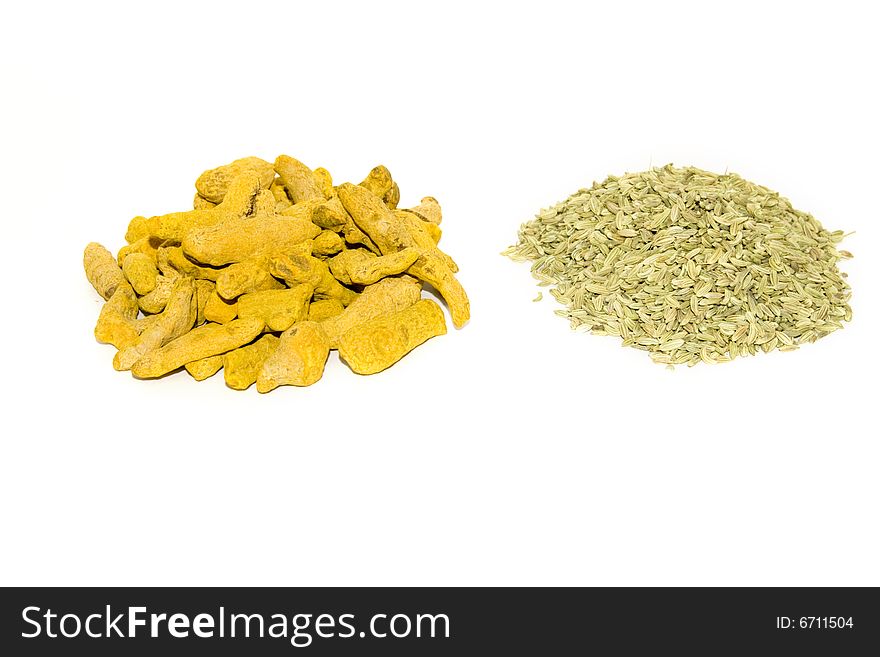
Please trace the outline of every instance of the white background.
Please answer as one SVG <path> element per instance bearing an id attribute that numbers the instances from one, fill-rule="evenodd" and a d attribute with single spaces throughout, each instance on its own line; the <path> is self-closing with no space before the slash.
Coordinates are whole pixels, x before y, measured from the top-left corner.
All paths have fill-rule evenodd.
<path id="1" fill-rule="evenodd" d="M 6 9 L 0 39 L 3 233 L 2 412 L 0 584 L 220 585 L 532 585 L 879 585 L 877 394 L 878 180 L 877 20 L 868 3 L 436 3 L 43 3 Z M 195 177 L 205 169 L 249 154 L 271 159 L 282 151 L 356 183 L 376 163 L 386 163 L 401 186 L 404 206 L 432 194 L 444 205 L 444 248 L 458 260 L 474 313 L 470 325 L 431 341 L 379 376 L 357 377 L 333 356 L 320 383 L 308 389 L 284 388 L 264 396 L 225 389 L 221 375 L 198 385 L 184 374 L 149 383 L 112 370 L 113 349 L 92 339 L 100 300 L 81 273 L 81 248 L 92 239 L 118 250 L 129 218 L 190 207 Z M 533 304 L 537 289 L 527 267 L 498 256 L 532 214 L 599 178 L 669 162 L 732 171 L 777 190 L 831 228 L 856 232 L 845 241 L 855 317 L 846 329 L 801 350 L 670 372 L 615 340 L 572 333 L 549 299 Z"/>

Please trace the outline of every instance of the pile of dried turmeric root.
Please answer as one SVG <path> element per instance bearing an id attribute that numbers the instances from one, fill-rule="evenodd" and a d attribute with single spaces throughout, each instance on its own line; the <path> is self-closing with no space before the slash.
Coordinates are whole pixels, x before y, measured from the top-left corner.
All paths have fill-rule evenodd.
<path id="1" fill-rule="evenodd" d="M 460 328 L 469 318 L 469 299 L 454 274 L 459 268 L 447 254 L 439 250 L 441 211 L 436 199 L 428 196 L 412 209 L 398 209 L 399 189 L 385 166 L 376 166 L 362 183 L 334 185 L 328 170 L 312 169 L 285 154 L 272 163 L 251 156 L 205 172 L 197 179 L 193 210 L 131 220 L 126 235 L 127 244 L 116 257 L 96 242 L 85 247 L 84 264 L 87 278 L 106 301 L 95 328 L 95 338 L 118 348 L 113 363 L 116 370 L 130 370 L 138 378 L 156 378 L 184 367 L 197 380 L 207 379 L 222 368 L 227 386 L 244 390 L 254 383 L 260 393 L 284 385 L 307 386 L 320 380 L 330 350 L 335 348 L 354 373 L 371 374 L 388 368 L 421 343 L 446 331 L 444 313 L 435 301 L 421 298 L 422 282 L 430 285 L 445 299 L 454 325 Z"/>

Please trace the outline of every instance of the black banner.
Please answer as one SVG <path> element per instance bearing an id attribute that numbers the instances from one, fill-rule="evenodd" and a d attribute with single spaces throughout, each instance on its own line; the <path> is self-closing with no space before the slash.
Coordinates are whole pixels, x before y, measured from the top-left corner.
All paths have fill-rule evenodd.
<path id="1" fill-rule="evenodd" d="M 200 588 L 29 588 L 0 590 L 0 655 L 194 655 L 347 655 L 380 654 L 384 655 L 573 654 L 601 649 L 604 654 L 632 654 L 649 646 L 651 653 L 708 655 L 742 650 L 742 654 L 867 654 L 880 646 L 880 598 L 876 589 L 800 588 L 549 589 L 545 588 L 466 589 L 462 588 Z"/>

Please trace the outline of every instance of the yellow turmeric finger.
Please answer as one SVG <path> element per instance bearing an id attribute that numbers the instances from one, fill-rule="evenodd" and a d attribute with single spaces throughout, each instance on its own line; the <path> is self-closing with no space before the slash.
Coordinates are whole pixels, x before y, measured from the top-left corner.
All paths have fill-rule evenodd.
<path id="1" fill-rule="evenodd" d="M 137 241 L 145 237 L 155 237 L 162 240 L 171 239 L 179 239 L 191 226 L 207 225 L 211 224 L 216 216 L 215 212 L 216 208 L 207 208 L 176 212 L 148 218 L 136 217 L 130 223 L 125 236 L 126 240 L 130 242 Z"/>
<path id="2" fill-rule="evenodd" d="M 193 329 L 187 333 L 171 340 L 161 347 L 146 353 L 132 366 L 132 374 L 139 378 L 155 378 L 173 371 L 192 361 L 224 353 L 248 343 L 260 334 L 264 327 L 263 322 L 256 318 L 234 320 L 227 324 L 209 324 Z"/>
<path id="3" fill-rule="evenodd" d="M 127 227 L 125 235 L 126 241 L 130 244 L 151 236 L 147 227 L 148 218 L 141 216 L 135 216 L 130 221 Z"/>
<path id="4" fill-rule="evenodd" d="M 340 314 L 344 311 L 344 306 L 337 299 L 324 299 L 311 302 L 309 306 L 308 321 L 320 322 Z"/>
<path id="5" fill-rule="evenodd" d="M 321 166 L 313 170 L 313 175 L 324 196 L 329 199 L 333 192 L 333 182 L 332 177 L 329 171 Z"/>
<path id="6" fill-rule="evenodd" d="M 438 225 L 423 220 L 413 213 L 406 210 L 395 210 L 394 213 L 396 217 L 404 223 L 408 231 L 415 241 L 418 247 L 427 250 L 435 248 L 440 239 L 441 231 Z"/>
<path id="7" fill-rule="evenodd" d="M 195 322 L 197 309 L 194 297 L 194 284 L 193 279 L 186 277 L 180 277 L 175 283 L 169 300 L 158 319 L 142 332 L 137 343 L 119 351 L 114 358 L 114 368 L 118 370 L 128 370 L 145 354 L 158 348 L 189 331 Z"/>
<path id="8" fill-rule="evenodd" d="M 322 322 L 322 325 L 334 349 L 340 336 L 352 328 L 369 321 L 378 316 L 399 311 L 416 303 L 421 296 L 421 287 L 417 281 L 408 277 L 385 278 L 373 285 L 368 286 L 343 312 Z"/>
<path id="9" fill-rule="evenodd" d="M 134 320 L 134 324 L 139 335 L 142 334 L 160 321 L 162 317 L 161 314 L 155 314 L 153 315 L 145 315 Z"/>
<path id="10" fill-rule="evenodd" d="M 176 274 L 170 275 L 157 275 L 155 288 L 148 293 L 138 298 L 138 304 L 141 310 L 147 314 L 156 314 L 162 312 L 171 297 L 174 286 L 180 276 Z"/>
<path id="11" fill-rule="evenodd" d="M 224 355 L 218 354 L 187 363 L 183 366 L 195 381 L 203 381 L 217 373 L 223 367 L 224 361 Z"/>
<path id="12" fill-rule="evenodd" d="M 346 249 L 326 261 L 333 276 L 339 281 L 347 285 L 352 285 L 351 275 L 351 271 L 363 263 L 368 260 L 377 258 L 378 256 L 369 250 L 361 248 L 354 249 Z"/>
<path id="13" fill-rule="evenodd" d="M 109 300 L 119 285 L 126 282 L 122 271 L 116 260 L 110 252 L 100 244 L 93 242 L 86 246 L 83 255 L 83 264 L 87 278 L 94 288 L 105 300 Z"/>
<path id="14" fill-rule="evenodd" d="M 284 288 L 283 284 L 272 276 L 269 270 L 267 260 L 263 258 L 233 264 L 223 269 L 217 278 L 216 287 L 218 293 L 224 300 L 232 300 L 243 294 L 263 290 Z"/>
<path id="15" fill-rule="evenodd" d="M 285 155 L 280 155 L 275 159 L 274 169 L 278 174 L 294 203 L 317 199 L 324 200 L 322 189 L 312 170 L 300 161 Z"/>
<path id="16" fill-rule="evenodd" d="M 438 225 L 442 222 L 442 215 L 441 206 L 435 197 L 423 197 L 419 205 L 405 210 L 407 212 L 415 213 L 421 220 Z"/>
<path id="17" fill-rule="evenodd" d="M 112 344 L 118 349 L 123 349 L 136 343 L 139 339 L 139 333 L 136 321 L 138 313 L 138 306 L 135 294 L 131 286 L 127 282 L 119 285 L 113 295 L 102 307 L 94 331 L 95 338 L 100 342 Z"/>
<path id="18" fill-rule="evenodd" d="M 131 242 L 146 236 L 151 236 L 165 240 L 182 240 L 187 233 L 193 230 L 210 227 L 228 220 L 240 218 L 251 214 L 256 197 L 261 190 L 260 178 L 252 172 L 247 172 L 232 181 L 222 202 L 216 206 L 211 208 L 170 213 L 145 219 L 137 217 L 133 220 L 126 235 L 127 241 Z"/>
<path id="19" fill-rule="evenodd" d="M 147 236 L 136 241 L 121 248 L 117 254 L 117 261 L 120 267 L 124 261 L 125 257 L 131 253 L 142 253 L 148 256 L 155 264 L 157 259 L 157 251 L 163 240 Z"/>
<path id="20" fill-rule="evenodd" d="M 239 318 L 259 318 L 272 331 L 284 331 L 297 322 L 307 318 L 309 302 L 314 288 L 307 284 L 300 284 L 288 289 L 259 291 L 242 295 L 237 302 L 237 310 Z"/>
<path id="21" fill-rule="evenodd" d="M 391 366 L 416 347 L 431 338 L 446 333 L 445 319 L 441 308 L 435 302 L 424 298 L 408 308 L 392 314 L 383 315 L 349 330 L 340 337 L 338 347 L 340 356 L 357 374 L 374 374 Z"/>
<path id="22" fill-rule="evenodd" d="M 366 233 L 361 230 L 355 223 L 351 217 L 347 215 L 346 222 L 341 230 L 344 239 L 347 244 L 354 246 L 364 246 L 372 252 L 378 255 L 380 251 L 379 249 Z"/>
<path id="23" fill-rule="evenodd" d="M 400 200 L 400 190 L 397 183 L 393 182 L 390 190 L 383 196 L 383 200 L 389 209 L 396 209 Z"/>
<path id="24" fill-rule="evenodd" d="M 274 216 L 275 214 L 276 201 L 272 193 L 268 190 L 264 189 L 258 193 L 254 200 L 252 214 L 255 216 Z"/>
<path id="25" fill-rule="evenodd" d="M 338 187 L 338 193 L 343 204 L 356 223 L 376 244 L 384 255 L 409 247 L 415 247 L 416 243 L 405 224 L 374 195 L 364 188 L 346 183 Z M 427 250 L 421 250 L 421 255 L 410 267 L 407 272 L 433 286 L 446 301 L 455 326 L 459 328 L 467 322 L 470 316 L 470 305 L 466 293 L 437 249 Z"/>
<path id="26" fill-rule="evenodd" d="M 341 233 L 346 243 L 352 245 L 361 245 L 378 254 L 379 250 L 369 237 L 359 229 L 342 204 L 335 190 L 331 189 L 327 199 L 317 198 L 300 202 L 283 210 L 282 214 L 286 216 L 302 218 L 309 220 L 324 229 Z"/>
<path id="27" fill-rule="evenodd" d="M 445 301 L 449 309 L 454 326 L 460 329 L 470 318 L 470 304 L 466 292 L 440 254 L 435 251 L 422 252 L 420 256 L 406 272 L 433 286 Z"/>
<path id="28" fill-rule="evenodd" d="M 345 246 L 343 239 L 335 232 L 328 230 L 323 230 L 314 240 L 312 246 L 312 255 L 319 257 L 327 257 L 339 253 Z"/>
<path id="29" fill-rule="evenodd" d="M 442 231 L 438 225 L 428 222 L 423 222 L 423 227 L 430 237 L 436 246 L 440 240 L 442 235 Z M 457 272 L 457 269 L 453 270 Z"/>
<path id="30" fill-rule="evenodd" d="M 231 218 L 237 218 L 251 215 L 259 193 L 268 188 L 268 183 L 264 185 L 265 178 L 259 178 L 254 172 L 246 172 L 234 178 L 231 182 L 224 198 L 214 209 L 217 216 L 215 222 L 224 221 Z"/>
<path id="31" fill-rule="evenodd" d="M 424 221 L 411 212 L 398 210 L 394 213 L 400 220 L 404 222 L 411 236 L 420 250 L 427 251 L 436 250 L 453 273 L 458 272 L 458 267 L 454 260 L 447 254 L 436 247 L 440 237 L 440 228 L 435 224 Z"/>
<path id="32" fill-rule="evenodd" d="M 258 392 L 265 393 L 281 385 L 308 386 L 313 384 L 321 378 L 330 348 L 328 338 L 320 325 L 315 322 L 306 321 L 298 323 L 283 333 L 276 349 L 264 362 L 256 380 Z"/>
<path id="33" fill-rule="evenodd" d="M 367 176 L 359 185 L 367 189 L 381 199 L 392 190 L 393 182 L 390 172 L 384 165 L 378 165 L 371 170 Z"/>
<path id="34" fill-rule="evenodd" d="M 205 280 L 195 280 L 195 288 L 197 315 L 194 326 L 199 326 L 205 323 L 206 319 L 204 315 L 204 310 L 210 297 L 215 293 L 215 283 Z"/>
<path id="35" fill-rule="evenodd" d="M 264 363 L 275 350 L 279 342 L 279 338 L 270 333 L 262 336 L 252 343 L 223 354 L 224 377 L 226 385 L 237 390 L 245 390 L 256 381 L 259 373 Z"/>
<path id="36" fill-rule="evenodd" d="M 210 293 L 204 306 L 202 312 L 204 319 L 210 322 L 225 324 L 235 319 L 238 315 L 238 309 L 237 302 L 231 301 L 227 301 L 219 296 L 215 288 Z"/>
<path id="37" fill-rule="evenodd" d="M 193 209 L 195 210 L 208 209 L 216 206 L 216 203 L 209 201 L 196 192 L 193 201 Z"/>
<path id="38" fill-rule="evenodd" d="M 326 200 L 317 204 L 312 211 L 311 220 L 317 225 L 325 229 L 336 231 L 342 230 L 346 225 L 352 221 L 345 210 L 337 196 L 333 194 Z"/>
<path id="39" fill-rule="evenodd" d="M 283 203 L 286 207 L 292 203 L 280 178 L 275 178 L 269 187 L 269 191 L 271 191 L 277 203 Z"/>
<path id="40" fill-rule="evenodd" d="M 286 217 L 302 219 L 313 222 L 318 226 L 327 230 L 340 231 L 351 219 L 347 214 L 338 198 L 334 195 L 328 199 L 318 198 L 302 201 L 284 208 L 278 213 Z"/>
<path id="41" fill-rule="evenodd" d="M 157 279 L 159 273 L 154 260 L 144 253 L 130 253 L 126 257 L 122 265 L 123 274 L 137 294 L 142 295 L 149 293 L 156 287 Z"/>
<path id="42" fill-rule="evenodd" d="M 407 230 L 418 248 L 425 250 L 436 247 L 436 242 L 433 238 L 427 226 L 434 225 L 424 221 L 412 212 L 397 209 L 394 212 L 395 217 L 404 224 Z"/>
<path id="43" fill-rule="evenodd" d="M 344 183 L 336 189 L 344 207 L 355 223 L 376 245 L 382 254 L 392 253 L 415 245 L 404 225 L 387 206 L 385 206 L 381 199 L 365 188 L 348 183 Z"/>
<path id="44" fill-rule="evenodd" d="M 269 262 L 269 269 L 273 276 L 284 280 L 289 284 L 309 284 L 314 290 L 314 294 L 317 299 L 333 298 L 338 300 L 345 306 L 349 305 L 356 297 L 356 293 L 340 284 L 330 272 L 327 263 L 310 255 L 289 255 L 285 254 L 272 257 Z"/>
<path id="45" fill-rule="evenodd" d="M 257 157 L 248 157 L 236 160 L 231 163 L 206 171 L 200 175 L 195 184 L 198 194 L 206 200 L 215 204 L 220 203 L 225 197 L 231 182 L 245 172 L 251 172 L 255 173 L 263 189 L 268 189 L 275 176 L 272 164 Z"/>
<path id="46" fill-rule="evenodd" d="M 406 248 L 397 252 L 365 260 L 350 270 L 350 278 L 352 283 L 360 285 L 370 285 L 385 277 L 399 274 L 407 270 L 416 260 L 419 256 L 419 250 L 415 248 Z"/>
<path id="47" fill-rule="evenodd" d="M 285 251 L 307 240 L 315 238 L 320 232 L 320 228 L 308 220 L 277 216 L 229 219 L 220 224 L 190 231 L 183 239 L 182 244 L 184 253 L 193 259 L 206 265 L 217 266 L 261 258 L 278 251 Z"/>
<path id="48" fill-rule="evenodd" d="M 167 276 L 170 269 L 177 273 L 199 279 L 214 281 L 225 271 L 220 268 L 207 266 L 194 262 L 186 256 L 180 246 L 162 246 L 157 251 L 157 267 Z"/>

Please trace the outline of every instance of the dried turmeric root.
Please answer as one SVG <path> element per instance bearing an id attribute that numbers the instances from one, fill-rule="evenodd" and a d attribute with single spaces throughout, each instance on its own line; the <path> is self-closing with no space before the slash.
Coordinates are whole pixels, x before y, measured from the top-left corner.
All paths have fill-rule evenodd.
<path id="1" fill-rule="evenodd" d="M 192 279 L 181 277 L 174 285 L 169 300 L 157 321 L 141 333 L 137 342 L 119 351 L 114 358 L 113 364 L 116 370 L 129 370 L 141 357 L 186 333 L 191 329 L 195 321 L 197 312 L 197 305 L 194 298 L 194 284 Z"/>
<path id="2" fill-rule="evenodd" d="M 431 300 L 422 300 L 422 281 L 430 294 L 435 290 L 445 299 L 453 322 L 458 328 L 469 320 L 469 298 L 454 276 L 459 266 L 439 248 L 441 211 L 435 198 L 424 196 L 417 207 L 400 208 L 400 188 L 385 165 L 376 165 L 359 184 L 335 184 L 329 171 L 321 167 L 313 169 L 295 158 L 280 154 L 273 162 L 249 156 L 203 172 L 196 180 L 192 209 L 155 216 L 136 216 L 127 224 L 126 243 L 115 256 L 97 243 L 87 245 L 82 260 L 88 280 L 105 301 L 93 332 L 98 341 L 115 345 L 114 369 L 131 371 L 136 378 L 151 379 L 184 369 L 198 382 L 223 370 L 227 386 L 241 391 L 255 384 L 261 394 L 282 385 L 309 386 L 321 379 L 329 352 L 335 348 L 353 371 L 364 374 L 382 371 L 429 338 L 447 332 L 443 309 Z"/>
<path id="3" fill-rule="evenodd" d="M 244 390 L 256 382 L 264 362 L 275 352 L 280 339 L 271 333 L 264 335 L 254 342 L 250 344 L 226 353 L 223 357 L 224 377 L 226 385 L 237 390 Z"/>
<path id="4" fill-rule="evenodd" d="M 214 207 L 172 213 L 149 218 L 135 217 L 129 225 L 125 240 L 131 243 L 146 237 L 151 237 L 163 240 L 181 240 L 190 230 L 212 226 L 225 221 L 250 215 L 253 210 L 254 202 L 261 188 L 260 178 L 256 173 L 248 171 L 233 180 L 222 201 Z"/>
<path id="5" fill-rule="evenodd" d="M 281 217 L 268 217 L 248 218 L 229 219 L 220 223 L 206 227 L 191 230 L 183 237 L 182 246 L 185 254 L 195 260 L 208 265 L 219 266 L 265 257 L 275 252 L 284 251 L 316 237 L 322 231 L 317 225 L 304 219 Z"/>
<path id="6" fill-rule="evenodd" d="M 197 381 L 203 381 L 217 373 L 223 367 L 224 359 L 224 355 L 215 355 L 187 363 L 184 366 L 185 370 Z"/>
<path id="7" fill-rule="evenodd" d="M 138 311 L 138 305 L 136 296 L 131 286 L 127 284 L 121 284 L 102 308 L 94 332 L 96 338 L 99 342 L 112 344 L 118 349 L 123 349 L 134 344 L 139 340 L 140 332 L 137 321 Z"/>
<path id="8" fill-rule="evenodd" d="M 383 315 L 394 313 L 416 303 L 421 296 L 421 287 L 414 278 L 386 278 L 373 285 L 369 286 L 340 314 L 333 316 L 321 323 L 334 349 L 341 335 L 350 329 Z"/>
<path id="9" fill-rule="evenodd" d="M 355 292 L 341 285 L 332 275 L 326 263 L 312 256 L 298 255 L 278 255 L 271 259 L 269 264 L 270 272 L 276 277 L 284 280 L 290 285 L 309 284 L 312 288 L 316 299 L 336 299 L 345 306 L 349 305 L 357 296 Z"/>
<path id="10" fill-rule="evenodd" d="M 225 300 L 230 301 L 244 294 L 263 290 L 284 289 L 284 284 L 273 277 L 269 270 L 267 259 L 257 259 L 236 263 L 224 268 L 216 280 L 217 293 Z"/>
<path id="11" fill-rule="evenodd" d="M 428 299 L 422 299 L 412 306 L 396 313 L 381 316 L 351 329 L 341 336 L 338 347 L 340 356 L 357 374 L 373 374 L 390 367 L 413 349 L 429 339 L 446 333 L 445 319 L 441 308 L 434 302 Z"/>
<path id="12" fill-rule="evenodd" d="M 153 378 L 161 376 L 179 368 L 190 362 L 224 353 L 248 343 L 261 333 L 265 325 L 259 318 L 237 319 L 227 324 L 206 324 L 190 331 L 170 341 L 161 347 L 146 353 L 132 366 L 132 374 L 139 378 Z"/>
<path id="13" fill-rule="evenodd" d="M 107 301 L 111 298 L 119 285 L 125 282 L 125 277 L 117 261 L 109 251 L 99 244 L 92 242 L 84 249 L 83 262 L 87 278 L 98 293 Z"/>
<path id="14" fill-rule="evenodd" d="M 127 255 L 123 261 L 122 266 L 122 272 L 137 294 L 142 295 L 147 294 L 155 289 L 159 272 L 156 265 L 156 261 L 146 254 L 134 252 Z"/>
<path id="15" fill-rule="evenodd" d="M 234 179 L 247 172 L 252 172 L 257 175 L 262 189 L 268 189 L 275 178 L 272 164 L 256 157 L 248 157 L 236 160 L 229 164 L 206 171 L 200 175 L 195 184 L 198 196 L 213 204 L 219 204 L 224 200 L 230 184 Z"/>
<path id="16" fill-rule="evenodd" d="M 320 324 L 307 321 L 295 325 L 283 333 L 276 349 L 263 364 L 256 381 L 258 392 L 267 392 L 281 385 L 308 386 L 314 384 L 321 378 L 330 348 L 329 341 Z"/>
<path id="17" fill-rule="evenodd" d="M 315 300 L 309 305 L 308 320 L 310 321 L 319 322 L 341 314 L 344 310 L 342 303 L 335 299 L 324 299 L 320 300 Z"/>
<path id="18" fill-rule="evenodd" d="M 287 330 L 294 324 L 307 318 L 308 314 L 309 301 L 315 289 L 309 284 L 300 284 L 290 288 L 275 290 L 266 290 L 249 293 L 241 296 L 237 303 L 238 318 L 259 318 L 270 331 L 278 332 Z"/>
<path id="19" fill-rule="evenodd" d="M 408 227 L 381 200 L 365 188 L 345 183 L 337 189 L 343 205 L 350 214 L 359 228 L 364 231 L 378 247 L 384 256 L 408 248 L 415 248 L 419 249 L 419 257 L 406 271 L 412 275 L 432 285 L 443 297 L 447 304 L 455 326 L 461 328 L 470 318 L 470 307 L 468 298 L 463 288 L 454 276 L 443 255 L 436 247 L 429 249 L 419 248 Z"/>
<path id="20" fill-rule="evenodd" d="M 416 248 L 409 247 L 396 252 L 366 260 L 351 269 L 349 275 L 353 284 L 370 285 L 384 278 L 405 272 L 418 258 L 421 252 Z"/>

